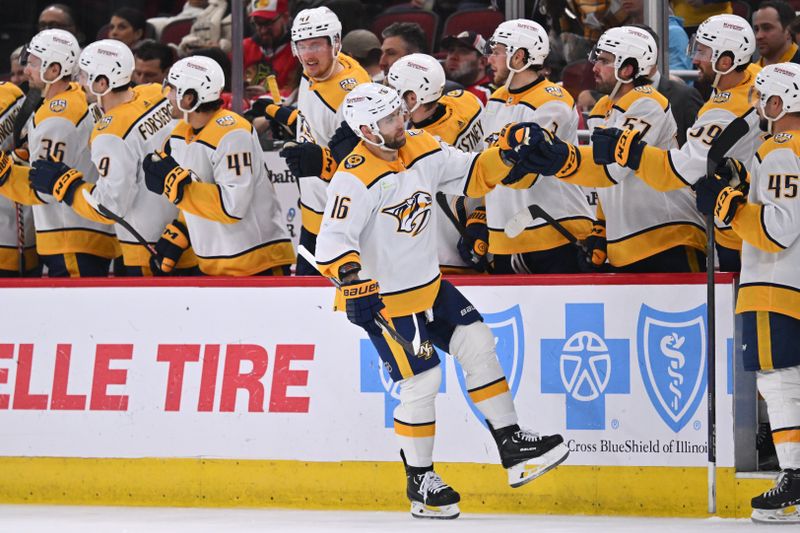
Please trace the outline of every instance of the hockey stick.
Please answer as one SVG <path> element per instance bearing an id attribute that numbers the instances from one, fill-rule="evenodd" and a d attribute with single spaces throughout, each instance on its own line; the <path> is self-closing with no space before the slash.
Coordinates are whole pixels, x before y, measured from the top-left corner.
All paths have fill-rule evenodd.
<path id="1" fill-rule="evenodd" d="M 706 217 L 707 245 L 707 328 L 708 332 L 707 351 L 707 369 L 708 453 L 708 512 L 712 514 L 716 512 L 716 376 L 715 290 L 715 230 L 714 213 L 709 213 Z M 749 126 L 743 117 L 737 117 L 714 139 L 707 155 L 706 177 L 712 178 L 718 165 L 723 159 L 726 153 L 742 138 L 749 132 Z"/>
<path id="2" fill-rule="evenodd" d="M 89 204 L 103 216 L 119 224 L 135 237 L 137 241 L 146 248 L 149 253 L 153 256 L 158 256 L 150 243 L 122 217 L 116 214 L 95 200 L 92 196 L 86 189 L 82 189 L 82 193 L 84 198 Z"/>
<path id="3" fill-rule="evenodd" d="M 445 194 L 441 192 L 436 192 L 436 200 L 443 212 L 453 225 L 463 239 L 470 240 L 473 238 L 467 234 L 465 228 L 457 218 L 450 208 L 446 198 Z M 476 263 L 480 258 L 472 249 L 471 254 Z M 493 270 L 487 262 L 486 269 L 490 274 Z"/>
<path id="4" fill-rule="evenodd" d="M 514 238 L 521 234 L 527 227 L 531 225 L 536 218 L 542 218 L 555 229 L 571 243 L 582 248 L 581 244 L 575 236 L 570 232 L 558 221 L 537 204 L 532 204 L 525 209 L 522 210 L 512 217 L 506 224 L 504 228 L 504 233 L 510 238 Z"/>
<path id="5" fill-rule="evenodd" d="M 405 351 L 411 355 L 415 355 L 419 354 L 419 348 L 420 344 L 419 335 L 419 327 L 415 328 L 415 335 L 413 343 L 409 341 L 396 331 L 380 313 L 375 318 L 375 323 L 395 341 L 402 346 Z M 306 248 L 300 244 L 297 249 L 298 254 L 318 270 L 315 256 Z M 326 278 L 338 289 L 342 288 L 341 282 L 334 278 Z"/>

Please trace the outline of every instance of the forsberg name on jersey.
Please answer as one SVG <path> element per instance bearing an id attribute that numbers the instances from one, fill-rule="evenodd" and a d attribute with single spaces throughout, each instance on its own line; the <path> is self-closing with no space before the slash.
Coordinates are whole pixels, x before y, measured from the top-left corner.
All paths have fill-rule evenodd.
<path id="1" fill-rule="evenodd" d="M 171 122 L 172 118 L 172 107 L 167 101 L 165 104 L 157 109 L 149 116 L 139 123 L 138 130 L 143 140 L 145 140 L 156 133 Z"/>

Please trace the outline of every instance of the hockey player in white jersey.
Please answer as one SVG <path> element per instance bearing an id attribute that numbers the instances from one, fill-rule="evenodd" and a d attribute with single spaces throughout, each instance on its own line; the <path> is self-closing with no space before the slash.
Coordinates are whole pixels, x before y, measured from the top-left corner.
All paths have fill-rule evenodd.
<path id="1" fill-rule="evenodd" d="M 85 182 L 82 172 L 60 162 L 35 161 L 31 173 L 31 184 L 38 191 L 53 195 L 56 200 L 65 202 L 83 217 L 105 223 L 115 222 L 101 213 L 101 206 L 122 218 L 138 232 L 150 246 L 139 243 L 135 236 L 118 222 L 115 227 L 122 253 L 126 274 L 132 276 L 154 275 L 150 267 L 151 249 L 159 240 L 165 227 L 177 216 L 178 209 L 165 198 L 150 193 L 145 187 L 141 165 L 144 155 L 162 147 L 169 132 L 167 126 L 172 122 L 172 111 L 160 85 L 153 84 L 130 87 L 134 63 L 133 54 L 127 46 L 117 40 L 101 40 L 87 46 L 80 55 L 81 80 L 87 90 L 97 97 L 98 104 L 104 115 L 95 126 L 91 136 L 91 158 L 100 176 L 95 185 Z M 181 274 L 197 273 L 197 259 L 190 250 L 182 255 L 175 272 Z"/>
<path id="2" fill-rule="evenodd" d="M 768 123 L 772 136 L 761 145 L 752 161 L 749 195 L 731 186 L 732 171 L 727 160 L 722 162 L 716 175 L 697 182 L 698 207 L 729 225 L 743 239 L 742 265 L 736 312 L 743 316 L 743 361 L 745 370 L 756 371 L 758 390 L 766 402 L 779 464 L 782 470 L 775 487 L 752 499 L 752 520 L 765 523 L 800 522 L 800 401 L 800 353 L 797 348 L 797 340 L 800 336 L 800 301 L 797 296 L 800 291 L 800 172 L 800 66 L 789 62 L 766 66 L 756 77 L 753 93 L 758 112 Z M 732 169 L 743 169 L 742 165 L 734 164 Z"/>
<path id="3" fill-rule="evenodd" d="M 484 133 L 481 120 L 483 105 L 475 95 L 462 89 L 443 94 L 446 78 L 444 70 L 438 60 L 429 55 L 416 53 L 403 57 L 392 64 L 387 76 L 387 83 L 398 91 L 408 108 L 411 127 L 423 130 L 443 141 L 465 152 L 477 152 L 483 148 Z M 484 272 L 488 266 L 487 247 L 488 237 L 485 231 L 486 212 L 482 199 L 472 199 L 462 196 L 441 194 L 436 207 L 439 261 L 443 274 L 457 274 Z M 461 228 L 468 235 L 468 239 L 462 239 L 461 234 L 449 218 L 454 217 Z"/>
<path id="4" fill-rule="evenodd" d="M 599 165 L 593 163 L 590 146 L 575 147 L 556 138 L 540 143 L 536 147 L 542 160 L 537 170 L 571 183 L 598 188 L 598 218 L 592 233 L 585 243 L 587 250 L 587 264 L 600 269 L 607 256 L 612 269 L 619 272 L 696 272 L 703 268 L 705 258 L 704 251 L 706 242 L 703 219 L 696 209 L 694 196 L 688 187 L 660 192 L 635 177 L 632 169 L 615 164 Z M 630 26 L 609 29 L 602 34 L 590 57 L 593 62 L 597 89 L 607 95 L 597 102 L 588 119 L 589 128 L 639 129 L 642 133 L 642 141 L 664 150 L 676 147 L 676 125 L 667 100 L 653 86 L 647 76 L 657 59 L 657 43 L 646 30 Z"/>
<path id="5" fill-rule="evenodd" d="M 370 77 L 357 61 L 341 53 L 341 22 L 327 6 L 301 10 L 294 19 L 291 31 L 292 49 L 304 69 L 299 88 L 297 106 L 296 138 L 298 142 L 309 142 L 325 147 L 343 119 L 340 109 L 344 96 L 358 84 L 370 81 Z M 325 204 L 327 182 L 319 179 L 297 176 L 300 189 L 300 203 L 302 219 L 300 243 L 310 250 L 314 250 Z M 316 275 L 316 270 L 303 259 L 299 257 L 296 271 L 298 275 Z"/>
<path id="6" fill-rule="evenodd" d="M 0 201 L 0 277 L 27 276 L 38 276 L 40 272 L 35 249 L 33 219 L 30 207 L 18 204 L 4 197 Z M 13 157 L 5 153 L 12 148 L 13 126 L 24 98 L 22 91 L 14 84 L 7 82 L 0 82 L 0 195 L 8 187 L 9 179 L 12 175 Z M 14 178 L 18 175 L 27 182 L 22 172 L 14 172 Z"/>
<path id="7" fill-rule="evenodd" d="M 294 253 L 273 185 L 269 179 L 257 135 L 250 123 L 237 114 L 222 108 L 221 94 L 225 84 L 224 72 L 218 63 L 207 57 L 195 56 L 182 59 L 172 66 L 165 81 L 172 105 L 184 113 L 184 119 L 176 126 L 162 151 L 146 156 L 143 162 L 146 185 L 151 192 L 162 194 L 181 210 L 183 220 L 175 220 L 166 229 L 162 238 L 170 243 L 157 250 L 155 269 L 171 270 L 191 241 L 202 272 L 208 275 L 246 276 L 253 275 L 289 275 Z"/>
<path id="8" fill-rule="evenodd" d="M 337 308 L 346 310 L 348 319 L 366 330 L 393 381 L 400 382 L 400 403 L 394 412 L 396 434 L 406 468 L 407 490 L 413 516 L 424 518 L 457 518 L 459 495 L 434 472 L 432 458 L 435 429 L 435 400 L 442 374 L 434 345 L 456 356 L 464 370 L 470 397 L 487 420 L 512 487 L 520 486 L 558 465 L 569 453 L 560 435 L 541 436 L 519 428 L 511 394 L 496 355 L 493 335 L 473 305 L 450 283 L 441 279 L 437 255 L 433 198 L 437 191 L 479 197 L 507 178 L 512 167 L 508 160 L 512 155 L 524 172 L 528 147 L 521 143 L 530 124 L 516 124 L 506 129 L 500 143 L 509 148 L 508 152 L 495 147 L 480 153 L 465 153 L 420 130 L 406 130 L 401 100 L 394 89 L 368 82 L 355 88 L 343 103 L 346 122 L 362 140 L 339 167 L 329 186 L 327 203 L 317 244 L 316 262 L 323 275 L 341 281 L 341 291 L 337 292 Z M 406 339 L 419 338 L 418 352 L 409 353 L 378 326 L 375 320 L 380 313 Z"/>
<path id="9" fill-rule="evenodd" d="M 503 231 L 509 219 L 532 204 L 538 204 L 579 240 L 583 240 L 591 232 L 593 217 L 583 191 L 577 186 L 561 182 L 548 176 L 540 176 L 529 190 L 519 191 L 500 186 L 487 195 L 486 200 L 489 241 L 489 251 L 494 254 L 495 273 L 554 273 L 579 272 L 578 255 L 575 247 L 560 233 L 545 221 L 540 219 L 535 220 L 520 234 L 512 240 Z M 561 87 L 547 80 L 540 71 L 549 50 L 548 34 L 540 25 L 532 20 L 518 19 L 500 23 L 489 42 L 490 51 L 489 62 L 495 73 L 495 83 L 504 85 L 495 91 L 487 104 L 483 117 L 483 124 L 487 133 L 497 133 L 508 123 L 533 121 L 543 128 L 573 143 L 577 143 L 578 116 L 572 97 Z"/>
<path id="10" fill-rule="evenodd" d="M 755 37 L 751 26 L 742 18 L 735 15 L 718 15 L 709 18 L 700 25 L 692 41 L 693 62 L 700 72 L 701 79 L 711 83 L 714 89 L 711 97 L 699 111 L 697 120 L 687 133 L 687 142 L 680 148 L 665 149 L 649 145 L 641 140 L 643 126 L 638 126 L 625 130 L 617 128 L 595 129 L 592 137 L 594 161 L 603 164 L 615 163 L 635 170 L 638 177 L 657 190 L 666 191 L 693 185 L 706 174 L 707 154 L 719 134 L 735 119 L 740 118 L 747 122 L 748 132 L 725 153 L 731 157 L 749 163 L 762 139 L 758 116 L 748 99 L 748 93 L 760 68 L 750 62 L 755 49 Z M 730 228 L 718 223 L 716 237 L 721 269 L 738 271 L 741 240 Z"/>
<path id="11" fill-rule="evenodd" d="M 41 90 L 44 100 L 27 124 L 29 154 L 32 161 L 52 159 L 79 170 L 88 184 L 96 182 L 98 174 L 87 149 L 94 122 L 87 103 L 85 94 L 78 83 L 72 81 L 73 73 L 77 70 L 80 48 L 74 36 L 65 30 L 53 29 L 43 31 L 33 37 L 27 47 L 28 55 L 26 72 L 33 87 Z M 0 188 L 0 193 L 18 202 L 33 205 L 33 214 L 36 227 L 36 246 L 50 277 L 108 276 L 110 261 L 119 254 L 114 228 L 110 225 L 86 219 L 48 194 L 39 195 L 32 189 L 26 176 L 20 176 L 21 181 Z"/>

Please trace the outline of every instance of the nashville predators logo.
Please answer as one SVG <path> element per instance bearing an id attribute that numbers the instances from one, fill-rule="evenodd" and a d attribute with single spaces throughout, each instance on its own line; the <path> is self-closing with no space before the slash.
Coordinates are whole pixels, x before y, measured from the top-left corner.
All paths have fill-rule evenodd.
<path id="1" fill-rule="evenodd" d="M 641 93 L 646 94 L 652 94 L 653 92 L 653 87 L 648 85 L 644 85 L 646 86 L 635 87 L 634 90 Z"/>
<path id="2" fill-rule="evenodd" d="M 456 89 L 450 91 L 446 93 L 447 96 L 454 97 L 459 97 L 464 93 L 464 89 Z"/>
<path id="3" fill-rule="evenodd" d="M 67 104 L 66 100 L 62 99 L 58 99 L 52 101 L 49 106 L 50 110 L 55 113 L 59 113 L 63 112 L 66 108 Z"/>
<path id="4" fill-rule="evenodd" d="M 429 221 L 431 216 L 432 197 L 429 193 L 422 191 L 416 191 L 411 197 L 406 199 L 400 203 L 386 208 L 382 210 L 383 213 L 394 216 L 398 223 L 398 227 L 397 231 L 401 233 L 408 233 L 412 236 L 416 236 L 427 227 Z"/>
<path id="5" fill-rule="evenodd" d="M 358 83 L 356 79 L 354 78 L 347 78 L 339 82 L 340 87 L 345 91 L 350 91 L 355 88 L 355 87 Z"/>
<path id="6" fill-rule="evenodd" d="M 305 118 L 302 112 L 298 112 L 297 119 L 297 130 L 298 134 L 297 138 L 298 142 L 308 142 L 316 144 L 315 138 L 311 130 L 310 124 L 308 122 Z"/>
<path id="7" fill-rule="evenodd" d="M 344 165 L 346 169 L 351 169 L 356 167 L 360 165 L 365 161 L 364 157 L 358 154 L 350 154 L 345 160 Z"/>

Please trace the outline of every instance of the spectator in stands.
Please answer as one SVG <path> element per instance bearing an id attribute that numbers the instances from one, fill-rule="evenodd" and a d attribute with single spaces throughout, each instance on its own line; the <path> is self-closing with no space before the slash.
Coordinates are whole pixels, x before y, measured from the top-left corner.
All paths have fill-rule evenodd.
<path id="1" fill-rule="evenodd" d="M 382 31 L 383 42 L 381 46 L 381 55 L 379 63 L 380 67 L 386 76 L 392 64 L 400 58 L 413 53 L 428 53 L 427 39 L 420 25 L 416 23 L 406 22 L 395 22 Z"/>
<path id="2" fill-rule="evenodd" d="M 220 97 L 223 101 L 223 108 L 232 110 L 231 74 L 231 62 L 226 52 L 219 48 L 204 48 L 195 50 L 191 55 L 208 57 L 216 61 L 222 67 L 225 77 L 225 84 Z M 243 98 L 242 109 L 244 112 L 250 108 L 249 100 Z"/>
<path id="3" fill-rule="evenodd" d="M 145 38 L 147 27 L 147 23 L 145 17 L 141 11 L 132 8 L 124 7 L 115 11 L 112 15 L 109 24 L 109 29 L 108 38 L 120 41 L 127 45 L 129 48 L 133 49 L 139 41 Z"/>
<path id="4" fill-rule="evenodd" d="M 27 93 L 28 85 L 28 79 L 24 71 L 24 66 L 20 62 L 20 58 L 24 44 L 13 51 L 10 57 L 10 76 L 9 81 L 19 87 L 23 92 Z"/>
<path id="5" fill-rule="evenodd" d="M 146 20 L 155 29 L 156 37 L 160 38 L 162 30 L 170 23 L 178 20 L 195 19 L 207 8 L 209 4 L 208 0 L 187 0 L 182 9 L 178 14 L 170 17 L 155 17 Z"/>
<path id="6" fill-rule="evenodd" d="M 669 70 L 693 70 L 692 60 L 687 56 L 687 51 L 689 40 L 684 27 L 684 20 L 675 15 L 670 6 L 668 23 L 669 65 Z M 629 17 L 625 24 L 644 24 L 644 11 L 643 0 L 623 0 L 622 5 L 623 9 L 628 13 Z M 657 38 L 655 42 L 660 42 Z"/>
<path id="7" fill-rule="evenodd" d="M 377 36 L 369 30 L 361 29 L 357 29 L 351 31 L 345 35 L 342 41 L 342 52 L 347 55 L 357 60 L 370 76 L 374 82 L 381 83 L 385 77 L 379 63 L 381 55 L 381 43 Z"/>
<path id="8" fill-rule="evenodd" d="M 761 57 L 758 62 L 759 66 L 763 67 L 768 65 L 787 62 L 800 63 L 800 50 L 794 42 L 790 26 L 795 17 L 794 9 L 783 0 L 768 0 L 760 3 L 758 8 L 753 15 L 753 27 L 755 34 L 758 51 Z"/>
<path id="9" fill-rule="evenodd" d="M 195 18 L 189 34 L 183 37 L 178 47 L 180 57 L 191 55 L 195 50 L 203 48 L 218 47 L 229 54 L 232 47 L 231 39 L 231 14 L 226 14 L 227 0 L 208 0 L 208 6 Z"/>
<path id="10" fill-rule="evenodd" d="M 673 9 L 675 14 L 684 20 L 686 34 L 690 37 L 696 32 L 698 26 L 705 20 L 712 16 L 722 14 L 729 14 L 733 13 L 731 2 L 727 0 L 671 0 Z"/>
<path id="11" fill-rule="evenodd" d="M 478 33 L 471 31 L 465 31 L 458 34 L 445 37 L 441 42 L 441 47 L 447 54 L 444 66 L 447 79 L 459 83 L 468 91 L 476 95 L 481 101 L 485 105 L 495 88 L 492 84 L 487 72 L 488 58 L 484 55 L 486 44 L 485 39 Z"/>
<path id="12" fill-rule="evenodd" d="M 290 37 L 290 22 L 288 0 L 252 0 L 250 7 L 250 20 L 255 33 L 243 41 L 243 56 L 248 99 L 256 98 L 269 92 L 266 82 L 268 76 L 274 74 L 283 98 L 288 101 L 293 101 L 295 92 L 299 84 L 301 73 L 300 63 L 292 52 Z"/>
<path id="13" fill-rule="evenodd" d="M 70 32 L 75 36 L 79 43 L 83 42 L 84 37 L 77 27 L 72 9 L 68 6 L 63 4 L 56 3 L 47 6 L 41 12 L 38 19 L 38 31 L 42 31 L 46 29 L 61 29 Z"/>
<path id="14" fill-rule="evenodd" d="M 133 80 L 135 84 L 157 83 L 161 84 L 166 77 L 171 66 L 175 60 L 173 49 L 169 46 L 153 40 L 143 40 L 134 50 L 135 66 L 133 74 Z"/>

